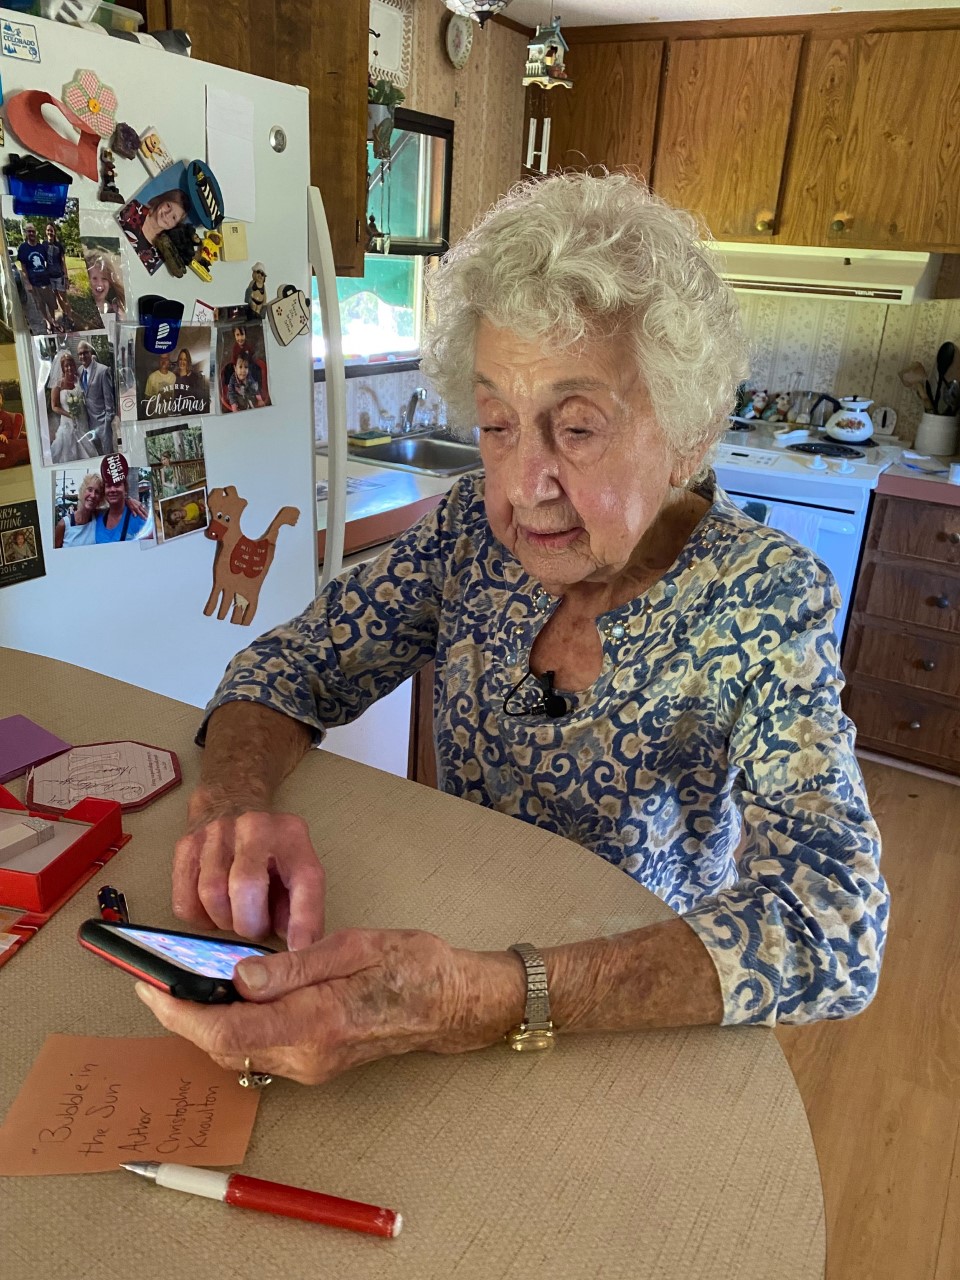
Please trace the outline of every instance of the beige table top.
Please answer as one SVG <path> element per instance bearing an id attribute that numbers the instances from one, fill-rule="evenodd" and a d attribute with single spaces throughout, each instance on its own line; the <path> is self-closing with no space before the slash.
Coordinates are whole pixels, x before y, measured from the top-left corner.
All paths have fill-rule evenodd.
<path id="1" fill-rule="evenodd" d="M 209 1277 L 213 1280 L 397 1277 L 412 1280 L 504 1280 L 508 1277 L 752 1280 L 820 1280 L 825 1256 L 822 1195 L 812 1140 L 797 1088 L 773 1034 L 765 1029 L 705 1029 L 565 1038 L 551 1055 L 518 1055 L 500 1047 L 460 1057 L 417 1055 L 374 1063 L 315 1090 L 279 1081 L 264 1093 L 244 1172 L 399 1208 L 406 1218 L 402 1236 L 391 1242 L 225 1208 L 197 1198 L 151 1190 L 126 1173 L 0 1180 L 0 1254 L 5 1268 L 49 1280 Z M 460 945 L 494 949 L 522 937 L 544 945 L 633 928 L 668 917 L 665 906 L 620 871 L 569 842 L 492 812 L 324 752 L 312 752 L 285 789 L 285 804 L 306 816 L 328 871 L 328 924 L 427 928 Z M 135 921 L 175 927 L 169 901 L 170 853 L 198 767 L 195 709 L 62 663 L 0 650 L 1 714 L 23 713 L 74 743 L 130 737 L 177 750 L 186 785 L 124 821 L 134 837 L 110 864 L 109 880 L 125 891 Z M 79 949 L 75 929 L 96 910 L 93 881 L 0 971 L 0 1114 L 5 1113 L 48 1033 L 155 1035 L 160 1029 L 135 997 L 130 978 Z"/>

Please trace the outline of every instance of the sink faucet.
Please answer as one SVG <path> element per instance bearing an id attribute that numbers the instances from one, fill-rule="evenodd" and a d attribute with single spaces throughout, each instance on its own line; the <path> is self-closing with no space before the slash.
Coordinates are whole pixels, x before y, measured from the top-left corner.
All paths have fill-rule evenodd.
<path id="1" fill-rule="evenodd" d="M 416 413 L 420 403 L 426 399 L 426 389 L 417 386 L 412 393 L 401 418 L 401 431 L 405 434 L 413 430 Z"/>

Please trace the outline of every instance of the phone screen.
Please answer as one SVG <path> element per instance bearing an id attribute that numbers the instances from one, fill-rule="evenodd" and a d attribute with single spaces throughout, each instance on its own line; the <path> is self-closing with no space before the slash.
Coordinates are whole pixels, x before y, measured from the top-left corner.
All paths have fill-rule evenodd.
<path id="1" fill-rule="evenodd" d="M 199 975 L 228 979 L 232 978 L 235 965 L 241 960 L 250 957 L 261 957 L 268 952 L 261 948 L 228 941 L 185 937 L 174 934 L 145 931 L 130 927 L 115 930 L 119 935 L 128 937 L 147 950 L 173 962 L 182 968 Z"/>

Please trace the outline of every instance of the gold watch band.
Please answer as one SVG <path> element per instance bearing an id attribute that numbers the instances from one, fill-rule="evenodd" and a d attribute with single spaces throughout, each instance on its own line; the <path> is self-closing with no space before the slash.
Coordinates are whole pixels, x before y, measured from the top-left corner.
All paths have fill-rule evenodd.
<path id="1" fill-rule="evenodd" d="M 525 942 L 517 942 L 508 948 L 519 956 L 526 970 L 527 986 L 524 1020 L 519 1027 L 511 1029 L 505 1037 L 510 1046 L 519 1051 L 548 1049 L 553 1047 L 555 1032 L 551 1016 L 546 969 L 542 955 L 533 945 Z"/>

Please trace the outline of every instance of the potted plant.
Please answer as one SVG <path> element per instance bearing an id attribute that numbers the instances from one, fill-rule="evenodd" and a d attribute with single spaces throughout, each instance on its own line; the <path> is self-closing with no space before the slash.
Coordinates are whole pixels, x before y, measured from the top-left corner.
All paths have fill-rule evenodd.
<path id="1" fill-rule="evenodd" d="M 374 156 L 378 159 L 388 159 L 390 155 L 390 142 L 394 124 L 394 111 L 397 105 L 404 100 L 404 94 L 396 85 L 384 78 L 376 79 L 370 78 L 368 82 L 368 140 L 372 141 Z"/>

